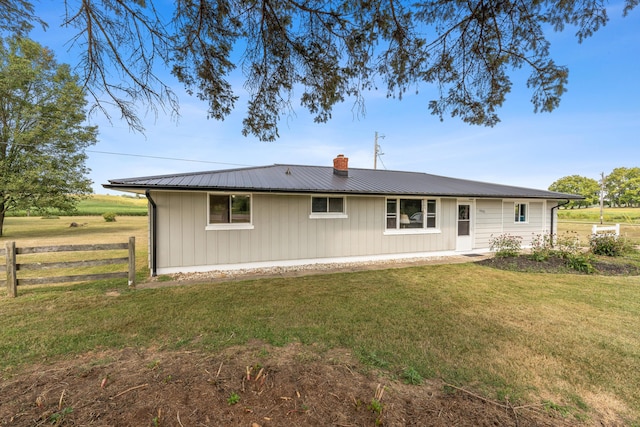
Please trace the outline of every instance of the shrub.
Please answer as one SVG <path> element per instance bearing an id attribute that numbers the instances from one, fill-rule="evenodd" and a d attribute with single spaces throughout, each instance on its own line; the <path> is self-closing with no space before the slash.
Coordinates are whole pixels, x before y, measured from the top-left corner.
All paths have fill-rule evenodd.
<path id="1" fill-rule="evenodd" d="M 515 257 L 519 255 L 521 251 L 522 247 L 522 237 L 508 234 L 503 234 L 496 237 L 492 235 L 489 242 L 491 251 L 495 251 L 497 257 Z"/>
<path id="2" fill-rule="evenodd" d="M 589 274 L 595 272 L 595 268 L 592 264 L 594 260 L 592 254 L 586 253 L 574 253 L 566 256 L 565 258 L 567 263 L 572 269 Z"/>
<path id="3" fill-rule="evenodd" d="M 545 234 L 543 235 L 533 235 L 531 242 L 531 258 L 539 262 L 547 261 L 554 253 L 552 246 L 553 241 L 555 236 Z"/>
<path id="4" fill-rule="evenodd" d="M 589 238 L 589 244 L 590 250 L 593 254 L 598 255 L 610 256 L 613 257 L 620 256 L 633 251 L 633 246 L 628 240 L 622 237 L 612 235 L 592 234 Z"/>
<path id="5" fill-rule="evenodd" d="M 108 222 L 115 222 L 116 220 L 116 214 L 113 212 L 107 212 L 102 215 L 105 221 Z"/>
<path id="6" fill-rule="evenodd" d="M 555 249 L 555 253 L 561 258 L 566 259 L 574 255 L 578 254 L 581 250 L 579 237 L 577 232 L 572 231 L 566 231 L 564 234 L 556 236 Z"/>

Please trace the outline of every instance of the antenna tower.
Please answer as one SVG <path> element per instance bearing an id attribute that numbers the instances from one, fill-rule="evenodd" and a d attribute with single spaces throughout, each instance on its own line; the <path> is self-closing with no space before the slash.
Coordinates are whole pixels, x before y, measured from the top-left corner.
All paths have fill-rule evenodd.
<path id="1" fill-rule="evenodd" d="M 377 169 L 377 160 L 379 156 L 383 155 L 385 154 L 380 151 L 381 146 L 377 143 L 379 138 L 383 139 L 386 137 L 383 135 L 379 135 L 377 131 L 375 132 L 374 147 L 374 165 L 373 170 Z"/>

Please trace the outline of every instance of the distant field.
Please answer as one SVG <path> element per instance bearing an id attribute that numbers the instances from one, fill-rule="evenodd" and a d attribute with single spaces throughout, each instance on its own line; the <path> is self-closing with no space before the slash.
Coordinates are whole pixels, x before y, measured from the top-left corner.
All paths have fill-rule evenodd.
<path id="1" fill-rule="evenodd" d="M 572 231 L 577 232 L 584 244 L 588 242 L 588 237 L 591 233 L 592 225 L 600 225 L 600 212 L 599 208 L 589 208 L 585 209 L 561 209 L 558 213 L 558 232 Z M 640 243 L 640 208 L 605 208 L 603 215 L 603 225 L 612 225 L 617 223 L 621 224 L 621 235 L 635 242 Z"/>
<path id="2" fill-rule="evenodd" d="M 139 278 L 148 277 L 148 245 L 147 218 L 140 216 L 117 216 L 115 222 L 106 222 L 102 217 L 93 215 L 54 218 L 28 217 L 10 217 L 5 219 L 4 234 L 0 239 L 0 248 L 4 248 L 6 242 L 15 241 L 17 247 L 48 246 L 62 245 L 126 243 L 130 237 L 136 237 L 136 271 L 140 273 Z M 30 257 L 28 262 L 56 262 L 75 261 L 81 259 L 85 252 L 61 252 L 54 256 L 50 254 L 40 255 L 21 255 L 25 257 Z M 44 277 L 61 275 L 57 270 L 47 269 L 21 273 L 21 277 Z M 63 275 L 101 273 L 109 271 L 103 270 L 65 271 Z M 77 228 L 70 226 L 71 222 L 78 224 Z M 0 257 L 0 264 L 4 263 L 4 257 Z M 106 258 L 111 256 L 104 252 Z"/>
<path id="3" fill-rule="evenodd" d="M 86 216 L 100 216 L 108 212 L 112 212 L 117 215 L 128 216 L 146 216 L 148 212 L 146 198 L 142 197 L 137 198 L 130 196 L 100 195 L 93 195 L 89 198 L 79 202 L 77 212 L 73 215 Z M 27 216 L 27 211 L 10 211 L 6 216 L 22 217 Z M 66 214 L 53 212 L 56 215 L 64 216 Z"/>
<path id="4" fill-rule="evenodd" d="M 84 200 L 79 204 L 78 209 L 80 215 L 101 215 L 106 212 L 113 212 L 119 215 L 137 215 L 146 216 L 148 211 L 147 200 L 144 196 L 139 198 L 129 196 L 97 195 L 93 195 L 90 199 Z"/>
<path id="5" fill-rule="evenodd" d="M 640 208 L 605 208 L 603 212 L 603 221 L 607 223 L 613 223 L 640 224 Z M 583 221 L 588 221 L 596 223 L 599 223 L 600 219 L 600 210 L 597 206 L 592 208 L 578 209 L 560 209 L 558 212 L 558 217 L 560 220 Z"/>

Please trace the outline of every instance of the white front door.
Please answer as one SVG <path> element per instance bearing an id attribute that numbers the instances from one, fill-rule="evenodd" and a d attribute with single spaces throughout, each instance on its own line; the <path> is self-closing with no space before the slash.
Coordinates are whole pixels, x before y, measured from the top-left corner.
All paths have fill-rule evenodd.
<path id="1" fill-rule="evenodd" d="M 473 249 L 473 219 L 472 214 L 473 202 L 469 201 L 458 201 L 457 208 L 457 230 L 456 249 L 458 251 L 468 251 Z"/>

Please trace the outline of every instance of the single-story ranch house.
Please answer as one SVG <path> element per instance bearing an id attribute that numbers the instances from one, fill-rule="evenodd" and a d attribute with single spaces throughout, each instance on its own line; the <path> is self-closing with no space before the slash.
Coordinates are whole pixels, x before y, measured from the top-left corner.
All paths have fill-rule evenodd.
<path id="1" fill-rule="evenodd" d="M 521 236 L 526 245 L 534 235 L 553 233 L 557 207 L 569 200 L 582 198 L 575 195 L 410 172 L 348 168 L 348 158 L 338 155 L 332 167 L 277 164 L 270 166 L 112 180 L 104 188 L 146 194 L 150 208 L 150 264 L 152 275 L 225 269 L 422 257 L 489 251 L 491 237 L 506 233 Z"/>

